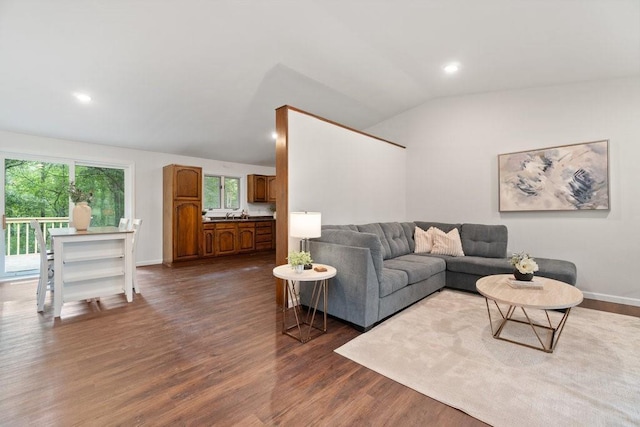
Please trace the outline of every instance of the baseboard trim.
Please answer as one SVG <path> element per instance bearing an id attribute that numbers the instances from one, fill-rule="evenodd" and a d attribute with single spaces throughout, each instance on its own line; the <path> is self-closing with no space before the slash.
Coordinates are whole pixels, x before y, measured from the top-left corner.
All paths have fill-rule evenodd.
<path id="1" fill-rule="evenodd" d="M 601 301 L 616 303 L 625 305 L 636 306 L 640 307 L 640 299 L 624 297 L 616 296 L 605 294 L 590 292 L 582 291 L 585 298 Z"/>

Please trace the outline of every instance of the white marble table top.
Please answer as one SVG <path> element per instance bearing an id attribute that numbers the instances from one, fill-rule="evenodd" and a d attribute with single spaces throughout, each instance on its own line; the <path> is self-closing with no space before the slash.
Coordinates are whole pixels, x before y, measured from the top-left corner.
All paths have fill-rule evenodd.
<path id="1" fill-rule="evenodd" d="M 581 303 L 583 299 L 583 295 L 581 291 L 575 287 L 566 283 L 552 279 L 535 276 L 533 280 L 542 284 L 543 289 L 514 288 L 510 286 L 508 282 L 514 276 L 510 274 L 485 276 L 476 282 L 476 287 L 479 293 L 487 298 L 497 302 L 526 308 L 547 309 L 561 309 L 575 306 Z"/>

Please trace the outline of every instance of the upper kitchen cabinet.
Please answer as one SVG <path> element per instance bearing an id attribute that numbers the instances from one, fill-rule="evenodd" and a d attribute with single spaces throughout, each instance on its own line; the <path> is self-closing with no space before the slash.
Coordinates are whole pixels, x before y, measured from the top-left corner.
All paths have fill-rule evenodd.
<path id="1" fill-rule="evenodd" d="M 202 196 L 202 170 L 200 167 L 196 167 L 176 165 L 169 165 L 165 168 L 169 168 L 173 183 L 173 200 L 201 200 Z"/>
<path id="2" fill-rule="evenodd" d="M 247 198 L 249 203 L 273 203 L 276 201 L 275 194 L 276 191 L 275 186 L 275 176 L 259 175 L 247 175 L 247 190 L 248 196 Z"/>
<path id="3" fill-rule="evenodd" d="M 168 165 L 163 168 L 163 264 L 170 265 L 176 261 L 196 259 L 200 256 L 200 241 L 202 233 L 202 198 L 201 194 L 202 186 L 202 170 L 198 167 L 175 165 Z"/>
<path id="4" fill-rule="evenodd" d="M 276 201 L 276 176 L 267 176 L 267 201 L 270 203 L 275 203 Z"/>

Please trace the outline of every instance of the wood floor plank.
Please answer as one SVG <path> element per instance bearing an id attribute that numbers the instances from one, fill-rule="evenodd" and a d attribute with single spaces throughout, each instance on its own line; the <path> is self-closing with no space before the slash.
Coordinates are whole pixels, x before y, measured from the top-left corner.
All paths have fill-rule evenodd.
<path id="1" fill-rule="evenodd" d="M 392 381 L 337 354 L 333 350 L 360 334 L 356 330 L 334 319 L 329 319 L 328 333 L 303 344 L 281 333 L 281 313 L 274 304 L 274 252 L 269 252 L 193 262 L 172 268 L 161 265 L 138 268 L 138 279 L 144 292 L 128 304 L 123 296 L 104 297 L 98 302 L 80 302 L 64 304 L 61 319 L 53 319 L 51 294 L 47 295 L 44 313 L 36 313 L 35 280 L 0 283 L 0 425 L 249 425 L 405 425 L 478 426 L 484 424 L 465 414 Z M 595 302 L 595 308 L 638 315 L 636 311 L 627 307 Z"/>

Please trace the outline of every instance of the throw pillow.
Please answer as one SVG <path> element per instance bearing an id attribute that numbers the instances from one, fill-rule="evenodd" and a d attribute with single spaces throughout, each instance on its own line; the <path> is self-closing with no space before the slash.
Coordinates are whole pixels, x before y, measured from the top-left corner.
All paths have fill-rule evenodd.
<path id="1" fill-rule="evenodd" d="M 441 230 L 436 228 L 433 235 L 433 246 L 431 252 L 433 254 L 456 256 L 464 256 L 459 232 L 457 228 L 452 229 L 449 233 L 445 233 Z"/>
<path id="2" fill-rule="evenodd" d="M 414 233 L 415 247 L 414 253 L 427 253 L 431 252 L 433 244 L 433 237 L 434 227 L 431 227 L 426 231 L 417 226 Z"/>

